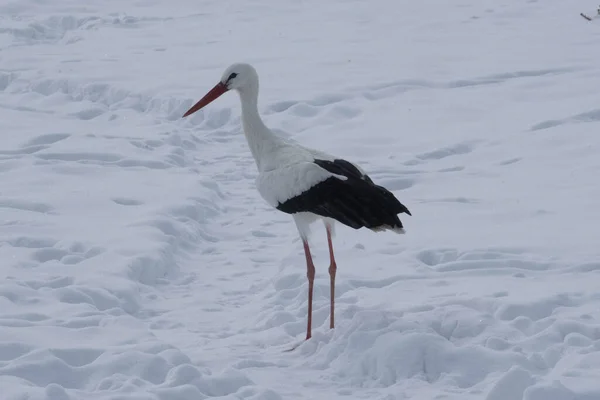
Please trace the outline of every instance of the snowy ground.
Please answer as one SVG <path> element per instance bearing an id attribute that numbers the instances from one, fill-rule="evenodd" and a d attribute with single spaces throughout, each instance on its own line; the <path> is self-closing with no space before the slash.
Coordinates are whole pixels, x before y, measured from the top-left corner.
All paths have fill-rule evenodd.
<path id="1" fill-rule="evenodd" d="M 600 399 L 600 99 L 600 20 L 584 21 L 578 12 L 594 13 L 598 2 L 531 1 L 275 1 L 227 2 L 216 0 L 129 1 L 3 0 L 0 5 L 0 278 L 0 397 L 4 400 L 187 399 L 592 400 Z M 236 94 L 228 94 L 187 120 L 179 116 L 216 83 L 225 67 L 238 60 L 253 63 L 261 77 L 260 109 L 268 125 L 303 143 L 360 163 L 375 181 L 390 188 L 414 214 L 403 218 L 408 233 L 402 236 L 337 228 L 338 279 L 337 328 L 328 330 L 328 261 L 324 230 L 319 226 L 312 244 L 317 264 L 314 337 L 291 352 L 283 352 L 303 340 L 306 314 L 306 279 L 302 248 L 291 218 L 270 209 L 254 189 L 255 166 L 241 131 Z"/>

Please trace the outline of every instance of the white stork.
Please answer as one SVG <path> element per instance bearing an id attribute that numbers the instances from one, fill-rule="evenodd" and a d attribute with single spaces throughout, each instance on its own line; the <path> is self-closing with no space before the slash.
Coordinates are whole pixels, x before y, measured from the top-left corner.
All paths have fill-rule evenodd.
<path id="1" fill-rule="evenodd" d="M 236 63 L 226 69 L 220 81 L 200 100 L 183 115 L 183 118 L 201 109 L 229 90 L 237 90 L 241 100 L 243 129 L 251 152 L 256 162 L 259 173 L 256 181 L 257 189 L 266 202 L 278 210 L 292 215 L 303 243 L 307 267 L 308 289 L 308 310 L 306 339 L 311 338 L 313 283 L 316 274 L 308 242 L 309 226 L 319 219 L 323 220 L 326 229 L 330 259 L 330 328 L 334 328 L 334 311 L 336 264 L 332 243 L 333 222 L 337 221 L 355 229 L 365 227 L 373 231 L 391 230 L 397 233 L 404 233 L 403 225 L 397 214 L 404 213 L 411 215 L 408 209 L 388 190 L 375 184 L 359 167 L 347 161 L 322 152 L 291 143 L 276 135 L 264 124 L 258 112 L 259 79 L 256 71 L 250 64 Z"/>

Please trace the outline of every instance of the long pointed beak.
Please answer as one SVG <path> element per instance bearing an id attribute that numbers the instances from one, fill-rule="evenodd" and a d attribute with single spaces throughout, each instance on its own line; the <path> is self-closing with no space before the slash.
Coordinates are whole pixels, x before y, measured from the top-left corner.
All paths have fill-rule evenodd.
<path id="1" fill-rule="evenodd" d="M 220 82 L 215 86 L 201 99 L 188 110 L 182 117 L 182 118 L 192 114 L 196 112 L 204 107 L 216 99 L 229 90 L 226 85 Z"/>

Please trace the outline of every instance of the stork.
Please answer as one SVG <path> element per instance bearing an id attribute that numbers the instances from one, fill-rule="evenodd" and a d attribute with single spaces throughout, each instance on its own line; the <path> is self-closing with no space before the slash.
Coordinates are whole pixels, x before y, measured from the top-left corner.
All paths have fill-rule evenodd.
<path id="1" fill-rule="evenodd" d="M 273 133 L 263 122 L 258 111 L 259 78 L 255 69 L 247 63 L 236 63 L 227 68 L 218 83 L 182 116 L 186 117 L 201 109 L 228 91 L 236 90 L 240 97 L 243 129 L 251 152 L 255 160 L 259 174 L 256 180 L 257 189 L 266 202 L 276 209 L 292 216 L 303 244 L 306 261 L 308 284 L 308 304 L 306 341 L 312 337 L 312 307 L 315 270 L 308 241 L 310 225 L 318 220 L 323 220 L 326 229 L 330 260 L 329 272 L 330 278 L 330 328 L 334 328 L 336 262 L 332 242 L 335 221 L 355 229 L 366 228 L 376 232 L 388 230 L 401 234 L 406 233 L 397 214 L 404 213 L 411 215 L 410 211 L 388 190 L 376 184 L 359 166 L 338 157 L 291 142 Z"/>

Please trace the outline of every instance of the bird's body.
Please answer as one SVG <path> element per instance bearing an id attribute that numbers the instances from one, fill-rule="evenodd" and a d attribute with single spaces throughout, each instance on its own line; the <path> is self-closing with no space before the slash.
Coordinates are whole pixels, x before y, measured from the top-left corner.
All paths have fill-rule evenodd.
<path id="1" fill-rule="evenodd" d="M 241 100 L 243 129 L 259 173 L 256 182 L 257 189 L 266 202 L 276 209 L 293 217 L 303 242 L 307 265 L 307 274 L 309 282 L 309 311 L 307 331 L 307 339 L 311 337 L 312 291 L 315 271 L 308 245 L 310 224 L 321 219 L 326 225 L 331 264 L 329 269 L 331 280 L 331 319 L 330 328 L 334 328 L 334 291 L 336 267 L 331 239 L 334 220 L 355 229 L 365 227 L 374 231 L 391 230 L 397 233 L 404 233 L 403 226 L 397 214 L 402 213 L 410 214 L 409 210 L 397 200 L 391 192 L 375 183 L 359 166 L 338 157 L 288 141 L 274 134 L 263 122 L 258 112 L 258 76 L 253 67 L 247 64 L 234 64 L 226 70 L 220 82 L 187 112 L 185 116 L 197 111 L 230 89 L 238 91 Z"/>

